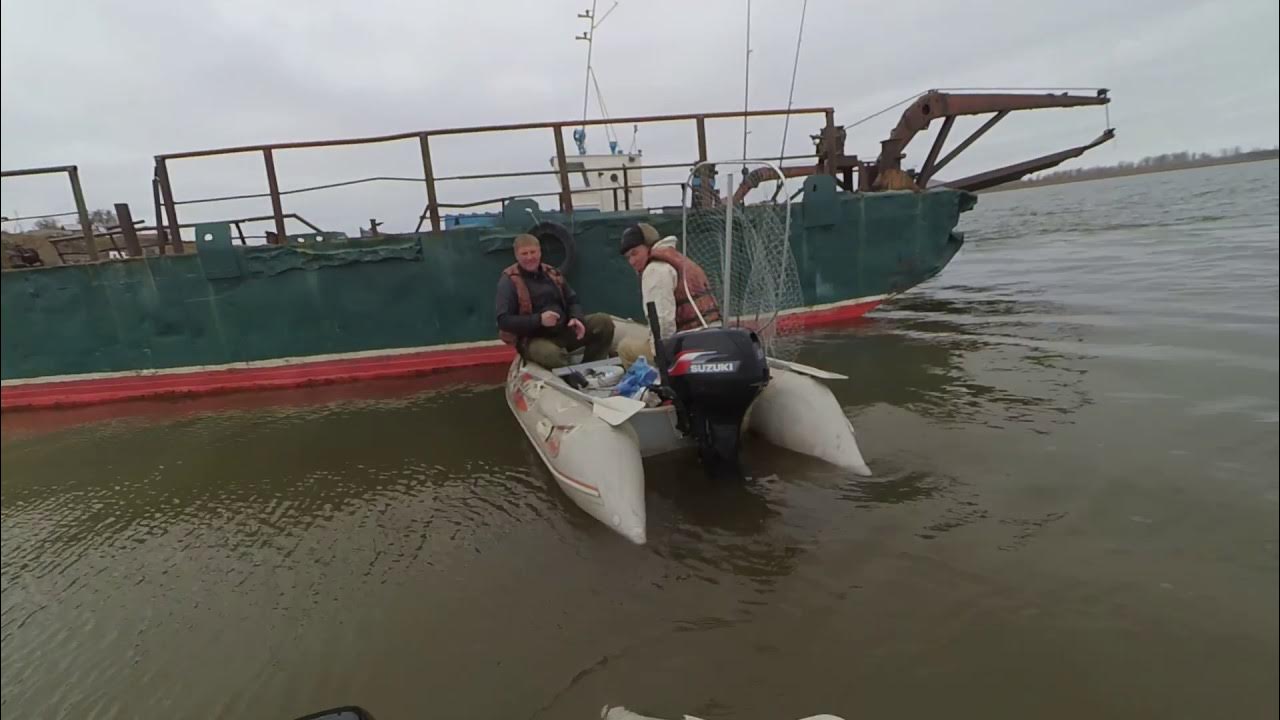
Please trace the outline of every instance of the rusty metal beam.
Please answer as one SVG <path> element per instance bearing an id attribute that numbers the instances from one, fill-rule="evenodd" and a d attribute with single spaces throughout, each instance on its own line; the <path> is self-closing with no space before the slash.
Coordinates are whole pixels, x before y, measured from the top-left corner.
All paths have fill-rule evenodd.
<path id="1" fill-rule="evenodd" d="M 562 213 L 572 213 L 573 208 L 570 187 L 562 126 L 556 125 L 553 129 L 556 151 L 557 164 L 560 186 L 560 209 Z"/>
<path id="2" fill-rule="evenodd" d="M 256 216 L 242 217 L 224 220 L 218 220 L 213 222 L 223 222 L 232 224 L 236 223 L 255 222 L 274 220 L 275 215 L 262 215 Z M 282 217 L 285 219 L 293 219 L 298 221 L 317 233 L 324 233 L 322 229 L 296 213 L 284 213 Z M 192 222 L 193 223 L 184 223 L 181 227 L 194 227 L 199 224 L 205 224 Z"/>
<path id="3" fill-rule="evenodd" d="M 949 163 L 1012 111 L 1003 110 L 998 112 L 933 166 L 929 175 L 921 174 L 920 181 L 922 188 L 929 179 Z"/>
<path id="4" fill-rule="evenodd" d="M 283 217 L 297 220 L 309 228 L 318 233 L 324 232 L 321 228 L 310 222 L 301 216 L 295 213 L 287 213 Z"/>
<path id="5" fill-rule="evenodd" d="M 181 238 L 181 232 L 173 196 L 172 187 L 167 171 L 166 161 L 162 158 L 156 158 L 156 176 L 159 181 L 161 193 L 166 210 L 169 238 L 176 255 L 185 253 Z"/>
<path id="6" fill-rule="evenodd" d="M 834 120 L 834 111 L 829 109 L 824 112 L 825 122 L 822 136 L 826 145 L 826 156 L 821 158 L 823 170 L 827 174 L 834 175 L 836 171 L 837 154 L 836 139 L 837 131 Z"/>
<path id="7" fill-rule="evenodd" d="M 152 190 L 155 219 L 156 244 L 159 254 L 165 254 L 166 248 L 164 225 L 163 215 L 161 211 L 160 188 L 159 180 L 153 172 L 152 185 Z"/>
<path id="8" fill-rule="evenodd" d="M 280 195 L 272 150 L 268 148 L 262 150 L 267 177 L 277 237 L 277 242 L 282 244 L 286 242 L 287 238 Z"/>
<path id="9" fill-rule="evenodd" d="M 95 230 L 93 234 L 95 238 L 105 238 L 112 242 L 113 247 L 117 250 L 122 250 L 114 239 L 115 234 L 119 234 L 123 235 L 125 228 L 117 224 L 100 230 Z M 83 234 L 77 231 L 71 234 L 47 238 L 50 243 L 63 243 L 75 241 L 82 242 L 84 239 Z M 146 230 L 147 228 L 139 222 L 135 221 L 131 229 L 135 231 L 140 230 Z M 88 255 L 87 251 L 84 253 L 73 253 Z"/>
<path id="10" fill-rule="evenodd" d="M 707 119 L 729 119 L 745 117 L 766 117 L 771 116 L 825 114 L 834 111 L 826 106 L 788 109 L 771 109 L 684 114 L 640 116 L 620 118 L 578 119 L 548 122 L 537 122 L 436 129 L 423 131 L 416 131 L 379 136 L 358 137 L 329 140 L 261 144 L 192 151 L 169 153 L 157 156 L 164 159 L 174 159 L 253 152 L 269 149 L 294 149 L 382 143 L 416 138 L 424 132 L 431 136 L 483 133 L 505 131 L 543 129 L 567 125 L 586 126 L 613 124 L 633 124 L 667 122 L 695 119 L 701 117 Z"/>
<path id="11" fill-rule="evenodd" d="M 747 194 L 761 183 L 779 179 L 777 174 L 772 167 L 767 166 L 750 172 L 743 178 L 735 192 L 733 198 L 733 203 L 740 203 Z M 823 168 L 819 166 L 793 166 L 780 168 L 783 178 L 808 177 L 822 172 Z"/>
<path id="12" fill-rule="evenodd" d="M 280 190 L 281 197 L 297 194 L 379 181 L 404 181 L 420 183 L 426 182 L 424 178 L 418 178 L 387 176 L 377 176 L 367 178 L 285 190 Z M 438 176 L 434 178 L 437 184 L 446 181 L 463 181 L 523 177 L 552 176 L 558 175 L 559 170 L 553 169 L 545 171 L 527 171 L 468 174 L 449 176 Z M 201 204 L 234 200 L 269 198 L 270 192 L 218 196 L 177 201 L 177 205 Z M 594 168 L 599 171 L 625 171 L 628 167 L 641 170 L 683 168 L 689 167 L 690 162 L 651 164 L 631 166 L 624 165 Z M 784 161 L 814 158 L 813 154 L 786 156 L 780 159 Z"/>
<path id="13" fill-rule="evenodd" d="M 470 202 L 440 202 L 440 208 L 460 209 L 465 208 L 479 208 L 484 205 L 493 205 L 499 202 L 507 202 L 528 197 L 557 197 L 562 194 L 558 190 L 550 192 L 522 192 L 518 195 L 508 195 L 500 197 L 491 197 L 485 200 L 477 200 Z M 647 182 L 643 184 L 634 184 L 631 188 L 650 187 L 684 187 L 685 182 Z"/>
<path id="14" fill-rule="evenodd" d="M 698 163 L 705 163 L 708 158 L 705 117 L 699 116 L 696 121 L 698 148 Z M 699 182 L 698 192 L 709 196 L 713 169 L 710 165 L 697 168 L 697 175 Z"/>
<path id="15" fill-rule="evenodd" d="M 15 177 L 33 175 L 60 173 L 68 173 L 77 167 L 73 165 L 65 165 L 63 166 L 53 166 L 34 168 L 27 168 L 12 170 L 6 170 L 0 171 L 0 177 Z"/>
<path id="16" fill-rule="evenodd" d="M 80 232 L 86 244 L 86 253 L 92 262 L 99 259 L 97 246 L 76 165 L 63 165 L 0 171 L 0 177 L 16 177 L 47 174 L 59 174 L 64 173 L 68 176 L 76 209 L 75 213 L 80 224 Z"/>
<path id="17" fill-rule="evenodd" d="M 127 252 L 130 257 L 139 257 L 143 254 L 129 205 L 125 203 L 116 203 L 114 207 L 120 230 L 124 238 Z"/>
<path id="18" fill-rule="evenodd" d="M 81 232 L 85 240 L 90 261 L 96 262 L 99 258 L 97 245 L 86 203 L 83 194 L 77 167 L 73 165 L 68 168 L 67 173 L 69 177 L 81 228 Z"/>
<path id="19" fill-rule="evenodd" d="M 429 137 L 426 132 L 419 135 L 421 153 L 428 204 L 427 208 L 430 218 L 432 231 L 437 232 L 441 231 L 441 226 L 435 182 L 429 142 Z"/>
<path id="20" fill-rule="evenodd" d="M 944 183 L 945 187 L 970 191 L 977 191 L 1001 185 L 1021 178 L 1028 174 L 1053 167 L 1067 160 L 1080 156 L 1085 152 L 1114 138 L 1114 129 L 1108 129 L 1090 143 L 989 171 Z"/>
<path id="21" fill-rule="evenodd" d="M 928 154 L 920 172 L 918 182 L 921 187 L 926 187 L 927 179 L 934 173 L 934 165 L 938 155 L 946 140 L 954 124 L 956 115 L 948 115 Z"/>
<path id="22" fill-rule="evenodd" d="M 75 211 L 63 213 L 56 213 L 15 217 L 1 216 L 4 222 L 21 222 L 31 220 L 50 219 L 55 218 L 76 216 L 79 214 Z"/>
<path id="23" fill-rule="evenodd" d="M 983 114 L 991 112 L 1104 105 L 1110 102 L 1103 89 L 1095 95 L 996 93 L 956 94 L 934 91 L 923 94 L 904 111 L 897 125 L 886 140 L 882 141 L 877 166 L 880 171 L 901 169 L 900 160 L 906 145 L 934 119 L 950 116 Z"/>
<path id="24" fill-rule="evenodd" d="M 935 103 L 933 116 L 985 114 L 987 112 L 1006 110 L 1012 111 L 1023 110 L 1104 105 L 1110 102 L 1108 95 L 1031 94 L 1023 93 L 989 94 L 957 94 L 936 92 L 927 94 L 918 100 L 912 107 L 922 109 L 931 102 Z"/>
<path id="25" fill-rule="evenodd" d="M 66 258 L 62 250 L 62 243 L 56 243 L 50 240 L 50 244 L 54 249 L 58 257 L 60 264 L 64 265 L 69 264 L 66 262 Z"/>

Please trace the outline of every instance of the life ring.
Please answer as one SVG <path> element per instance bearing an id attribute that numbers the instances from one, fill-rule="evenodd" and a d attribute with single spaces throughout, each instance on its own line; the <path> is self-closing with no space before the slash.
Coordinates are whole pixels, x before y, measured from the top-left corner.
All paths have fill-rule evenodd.
<path id="1" fill-rule="evenodd" d="M 526 232 L 538 238 L 544 249 L 546 248 L 548 241 L 555 241 L 560 243 L 564 250 L 564 257 L 557 269 L 562 275 L 568 275 L 576 255 L 576 247 L 572 233 L 566 228 L 560 224 L 548 221 L 538 222 Z"/>

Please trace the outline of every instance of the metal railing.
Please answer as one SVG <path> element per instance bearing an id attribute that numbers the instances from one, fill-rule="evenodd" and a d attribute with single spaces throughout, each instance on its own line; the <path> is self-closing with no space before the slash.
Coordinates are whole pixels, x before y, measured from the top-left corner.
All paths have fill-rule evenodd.
<path id="1" fill-rule="evenodd" d="M 626 209 L 630 209 L 630 189 L 679 185 L 675 183 L 630 184 L 626 172 L 639 169 L 682 168 L 707 160 L 706 120 L 822 114 L 825 120 L 824 133 L 835 129 L 833 108 L 815 107 L 665 115 L 476 126 L 407 132 L 388 135 L 312 141 L 261 144 L 162 154 L 155 156 L 153 192 L 158 224 L 180 229 L 177 206 L 231 200 L 269 198 L 273 208 L 269 219 L 274 220 L 276 237 L 287 238 L 283 198 L 288 195 L 378 181 L 421 182 L 424 187 L 427 205 L 419 220 L 418 229 L 429 219 L 432 232 L 442 231 L 440 209 L 475 207 L 509 201 L 516 197 L 559 197 L 560 212 L 572 213 L 574 192 L 569 183 L 570 170 L 563 137 L 564 128 L 609 124 L 644 124 L 693 121 L 696 130 L 698 157 L 688 162 L 592 169 L 597 170 L 621 170 L 623 177 L 622 195 Z M 281 150 L 367 145 L 417 139 L 423 168 L 422 178 L 380 176 L 281 191 L 275 165 L 275 152 Z M 435 137 L 529 130 L 550 129 L 554 136 L 556 167 L 552 170 L 467 174 L 441 176 L 436 174 L 431 155 L 431 139 Z M 168 169 L 171 161 L 257 152 L 262 155 L 268 188 L 268 192 L 182 200 L 176 200 Z M 558 175 L 559 191 L 490 198 L 482 201 L 459 203 L 440 202 L 436 185 L 441 182 L 540 176 Z M 811 154 L 779 159 L 817 158 L 816 166 L 834 172 L 834 159 Z M 179 232 L 169 233 L 175 252 L 183 252 Z"/>
<path id="2" fill-rule="evenodd" d="M 0 171 L 0 178 L 9 178 L 25 176 L 66 173 L 69 179 L 76 208 L 74 213 L 79 219 L 81 232 L 86 243 L 89 257 L 92 262 L 98 260 L 98 252 L 92 229 L 89 212 L 85 202 L 80 182 L 78 169 L 77 165 L 65 165 Z M 73 214 L 68 212 L 42 216 L 34 216 L 19 219 L 37 219 L 68 216 Z"/>

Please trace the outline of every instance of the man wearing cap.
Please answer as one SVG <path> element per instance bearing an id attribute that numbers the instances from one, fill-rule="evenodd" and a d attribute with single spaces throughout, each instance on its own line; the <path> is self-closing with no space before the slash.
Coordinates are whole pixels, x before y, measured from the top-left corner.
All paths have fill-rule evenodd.
<path id="1" fill-rule="evenodd" d="M 718 323 L 720 319 L 719 309 L 704 271 L 699 265 L 676 250 L 677 239 L 672 235 L 659 240 L 655 229 L 644 223 L 628 227 L 623 233 L 619 249 L 633 269 L 640 275 L 643 308 L 651 302 L 656 306 L 659 329 L 664 339 L 679 331 L 691 330 Z M 627 367 L 642 355 L 650 362 L 654 356 L 652 337 L 623 339 L 619 344 L 618 355 Z"/>
<path id="2" fill-rule="evenodd" d="M 513 246 L 517 262 L 505 269 L 498 281 L 495 302 L 496 321 L 501 339 L 516 348 L 525 359 L 550 369 L 568 366 L 570 352 L 584 347 L 584 363 L 609 357 L 614 333 L 612 318 L 606 314 L 584 315 L 576 294 L 561 274 L 554 268 L 541 262 L 540 242 L 534 235 L 523 234 L 516 237 Z"/>

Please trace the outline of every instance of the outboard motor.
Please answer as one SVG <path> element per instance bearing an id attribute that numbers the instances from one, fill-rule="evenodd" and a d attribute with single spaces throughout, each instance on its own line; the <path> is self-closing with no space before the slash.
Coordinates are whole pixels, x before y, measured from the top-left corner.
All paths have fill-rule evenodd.
<path id="1" fill-rule="evenodd" d="M 743 329 L 712 327 L 679 333 L 658 343 L 660 356 L 657 362 L 664 386 L 669 388 L 678 414 L 681 430 L 696 439 L 701 459 L 709 474 L 740 475 L 739 454 L 743 420 L 752 403 L 769 382 L 769 369 L 764 351 L 755 333 Z M 658 338 L 656 315 L 651 310 L 651 329 Z"/>

